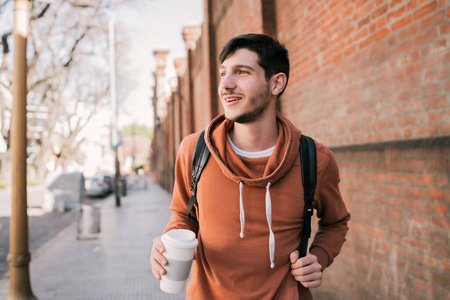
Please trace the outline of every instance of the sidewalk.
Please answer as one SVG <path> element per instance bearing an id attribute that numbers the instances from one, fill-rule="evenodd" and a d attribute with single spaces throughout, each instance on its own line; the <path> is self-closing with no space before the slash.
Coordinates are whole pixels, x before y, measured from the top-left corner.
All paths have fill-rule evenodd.
<path id="1" fill-rule="evenodd" d="M 77 240 L 77 223 L 75 222 L 32 254 L 32 260 L 30 264 L 30 274 L 33 293 L 40 300 L 68 300 L 77 299 L 81 300 L 118 299 L 185 299 L 185 294 L 173 295 L 162 292 L 159 288 L 159 282 L 152 275 L 149 260 L 153 237 L 161 234 L 170 217 L 170 196 L 155 183 L 150 182 L 147 189 L 130 189 L 126 197 L 121 197 L 121 207 L 115 207 L 115 198 L 111 196 L 99 201 L 102 205 L 101 212 L 101 232 L 97 239 Z M 0 282 L 0 299 L 6 299 L 9 292 L 9 279 L 6 278 Z"/>

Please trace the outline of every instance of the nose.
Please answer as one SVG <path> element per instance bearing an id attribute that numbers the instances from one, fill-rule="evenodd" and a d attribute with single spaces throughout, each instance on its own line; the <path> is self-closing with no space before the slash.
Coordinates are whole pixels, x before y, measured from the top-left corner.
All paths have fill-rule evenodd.
<path id="1" fill-rule="evenodd" d="M 222 90 L 228 90 L 226 91 L 232 90 L 236 87 L 236 83 L 232 74 L 226 74 L 222 76 L 221 77 L 219 85 L 219 91 Z"/>

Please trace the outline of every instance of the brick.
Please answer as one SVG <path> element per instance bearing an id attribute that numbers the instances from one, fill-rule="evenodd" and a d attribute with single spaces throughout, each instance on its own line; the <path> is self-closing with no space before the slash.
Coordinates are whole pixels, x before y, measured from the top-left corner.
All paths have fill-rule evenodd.
<path id="1" fill-rule="evenodd" d="M 446 39 L 441 39 L 443 40 L 439 40 L 434 43 L 434 54 L 437 54 L 441 52 L 445 53 L 447 51 L 448 47 L 447 48 L 447 43 Z"/>
<path id="2" fill-rule="evenodd" d="M 410 197 L 414 198 L 425 199 L 427 195 L 425 189 L 418 187 L 407 187 L 404 193 L 405 197 Z"/>
<path id="3" fill-rule="evenodd" d="M 433 216 L 435 217 L 431 217 L 430 222 L 431 220 L 431 223 L 438 227 L 448 231 L 450 228 L 450 220 L 449 218 L 441 217 Z"/>
<path id="4" fill-rule="evenodd" d="M 416 0 L 411 0 L 413 1 L 409 1 L 406 6 L 406 9 L 409 11 L 411 11 L 417 7 L 417 3 Z"/>
<path id="5" fill-rule="evenodd" d="M 429 14 L 430 14 L 437 9 L 437 2 L 435 1 L 432 2 L 424 6 L 417 10 L 414 14 L 414 20 L 417 20 L 422 18 Z"/>
<path id="6" fill-rule="evenodd" d="M 347 48 L 344 52 L 344 56 L 346 57 L 351 55 L 355 53 L 357 49 L 356 50 L 356 45 L 352 45 L 351 47 Z"/>
<path id="7" fill-rule="evenodd" d="M 370 37 L 365 40 L 359 43 L 359 49 L 362 49 L 366 47 L 372 43 L 372 37 Z"/>
<path id="8" fill-rule="evenodd" d="M 438 265 L 438 259 L 434 257 L 427 254 L 425 256 L 423 253 L 419 253 L 425 265 L 426 266 L 430 268 L 436 268 Z"/>
<path id="9" fill-rule="evenodd" d="M 408 161 L 403 164 L 404 170 L 419 171 L 423 170 L 425 166 L 425 162 L 422 160 L 410 160 L 412 161 Z"/>
<path id="10" fill-rule="evenodd" d="M 416 278 L 414 279 L 413 280 L 413 286 L 417 289 L 423 291 L 424 291 L 425 287 L 425 281 L 421 279 Z"/>
<path id="11" fill-rule="evenodd" d="M 426 186 L 431 186 L 433 183 L 433 175 L 429 174 L 426 174 L 422 175 L 422 184 Z"/>
<path id="12" fill-rule="evenodd" d="M 443 68 L 437 70 L 436 73 L 436 78 L 437 80 L 441 80 L 447 78 L 448 76 L 449 78 L 450 72 L 449 68 L 448 68 L 444 66 Z"/>
<path id="13" fill-rule="evenodd" d="M 448 274 L 444 274 L 439 272 L 433 271 L 432 274 L 432 281 L 437 284 L 442 286 L 442 287 L 447 289 L 450 282 L 450 275 Z"/>
<path id="14" fill-rule="evenodd" d="M 450 260 L 450 251 L 448 245 L 444 246 L 443 246 L 439 244 L 435 244 L 430 251 L 432 255 L 435 255 L 436 257 L 440 257 L 444 259 Z"/>
<path id="15" fill-rule="evenodd" d="M 407 15 L 407 16 L 398 21 L 394 22 L 391 27 L 393 31 L 396 31 L 410 24 L 411 24 L 412 20 L 412 16 L 411 15 Z"/>
<path id="16" fill-rule="evenodd" d="M 442 159 L 430 159 L 427 163 L 426 169 L 429 171 L 446 171 L 447 169 L 447 161 Z"/>
<path id="17" fill-rule="evenodd" d="M 411 298 L 409 299 L 422 300 L 428 300 L 429 298 L 420 291 L 419 290 L 411 289 L 410 288 L 408 295 Z M 412 285 L 410 282 L 408 285 Z"/>
<path id="18" fill-rule="evenodd" d="M 424 212 L 419 212 L 421 213 L 411 213 L 409 216 L 409 222 L 410 222 L 408 226 L 408 235 L 409 233 L 409 228 L 411 225 L 412 224 L 419 224 L 418 229 L 419 227 L 422 231 L 426 231 L 424 229 L 426 224 L 427 226 L 429 222 L 428 217 Z M 418 200 L 414 201 L 414 202 L 416 206 L 422 206 L 421 201 Z M 421 211 L 421 209 L 417 210 L 420 211 Z"/>
<path id="19" fill-rule="evenodd" d="M 446 80 L 444 83 L 444 87 L 446 91 L 450 91 L 450 80 Z"/>
<path id="20" fill-rule="evenodd" d="M 439 29 L 440 31 L 439 30 L 440 35 L 444 35 L 449 33 L 450 31 L 450 23 L 448 22 L 446 23 L 441 25 Z"/>
<path id="21" fill-rule="evenodd" d="M 351 6 L 342 12 L 344 13 L 342 14 L 344 19 L 350 17 L 353 12 L 353 6 Z"/>
<path id="22" fill-rule="evenodd" d="M 450 135 L 450 124 L 440 124 L 439 127 L 439 132 L 443 135 Z"/>
<path id="23" fill-rule="evenodd" d="M 406 1 L 404 0 L 392 0 L 390 4 L 391 8 L 395 7 L 395 6 L 400 4 Z"/>
<path id="24" fill-rule="evenodd" d="M 392 10 L 388 15 L 388 19 L 392 19 L 392 18 L 396 19 L 401 17 L 406 11 L 406 10 L 405 6 L 404 6 L 400 7 L 400 8 L 396 10 Z"/>
<path id="25" fill-rule="evenodd" d="M 439 260 L 438 266 L 440 266 L 442 271 L 444 271 L 446 273 L 450 273 L 450 262 L 443 260 Z"/>
<path id="26" fill-rule="evenodd" d="M 391 31 L 387 28 L 383 28 L 383 29 L 377 32 L 373 37 L 374 41 L 377 41 L 387 36 L 390 32 Z"/>
<path id="27" fill-rule="evenodd" d="M 412 24 L 409 28 L 409 35 L 412 36 L 416 35 L 419 31 L 419 24 L 415 23 L 416 24 Z"/>
<path id="28" fill-rule="evenodd" d="M 448 183 L 448 175 L 446 174 L 437 174 L 433 176 L 433 181 L 434 185 L 442 187 L 446 187 Z"/>
<path id="29" fill-rule="evenodd" d="M 440 60 L 438 56 L 429 56 L 431 57 L 427 57 L 422 63 L 416 65 L 416 70 L 420 72 L 422 72 L 425 70 L 433 69 L 431 70 L 435 72 L 434 68 L 440 64 Z M 431 84 L 428 86 L 432 86 Z"/>
<path id="30" fill-rule="evenodd" d="M 360 28 L 370 23 L 370 18 L 371 20 L 370 16 L 368 16 L 366 17 L 360 21 L 358 23 L 358 28 Z"/>
<path id="31" fill-rule="evenodd" d="M 430 199 L 435 200 L 444 200 L 444 194 L 443 190 L 439 189 L 429 189 L 428 191 L 428 195 Z"/>
<path id="32" fill-rule="evenodd" d="M 436 122 L 442 120 L 443 116 L 443 113 L 438 114 L 434 113 L 429 113 L 428 116 L 428 120 L 433 123 L 434 122 Z"/>
<path id="33" fill-rule="evenodd" d="M 430 247 L 429 248 L 429 243 L 427 242 L 415 239 L 409 238 L 407 243 L 409 246 L 422 251 L 428 251 Z"/>
<path id="34" fill-rule="evenodd" d="M 436 206 L 436 212 L 441 215 L 446 215 L 447 217 L 448 213 L 448 205 L 439 203 L 437 203 Z"/>
<path id="35" fill-rule="evenodd" d="M 435 39 L 436 39 L 438 35 L 437 30 L 436 28 L 432 28 L 423 34 L 416 37 L 414 41 L 414 45 L 416 46 L 420 46 L 430 42 Z"/>
<path id="36" fill-rule="evenodd" d="M 426 19 L 421 22 L 421 30 L 423 31 L 428 29 L 433 26 L 436 26 L 444 22 L 445 20 L 445 13 L 442 11 L 433 15 Z"/>
<path id="37" fill-rule="evenodd" d="M 427 131 L 430 136 L 437 135 L 438 133 L 438 126 L 436 125 L 428 125 L 427 127 Z"/>
<path id="38" fill-rule="evenodd" d="M 403 219 L 403 215 L 401 211 L 390 209 L 386 209 L 386 216 L 395 220 L 401 220 Z"/>

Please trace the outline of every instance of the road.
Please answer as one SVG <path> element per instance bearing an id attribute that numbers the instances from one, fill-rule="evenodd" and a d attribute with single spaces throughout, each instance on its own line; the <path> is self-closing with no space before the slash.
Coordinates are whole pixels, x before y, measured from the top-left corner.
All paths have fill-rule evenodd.
<path id="1" fill-rule="evenodd" d="M 46 213 L 41 209 L 44 198 L 44 186 L 34 186 L 28 188 L 27 199 L 28 203 L 29 237 L 29 250 L 31 254 L 41 246 L 54 237 L 66 227 L 76 220 L 77 212 L 74 210 L 62 213 L 58 212 L 54 212 Z M 0 280 L 6 275 L 9 269 L 6 259 L 9 249 L 9 235 L 10 237 L 9 227 L 11 211 L 11 190 L 8 188 L 4 189 L 0 189 Z M 98 199 L 93 201 L 102 201 Z"/>

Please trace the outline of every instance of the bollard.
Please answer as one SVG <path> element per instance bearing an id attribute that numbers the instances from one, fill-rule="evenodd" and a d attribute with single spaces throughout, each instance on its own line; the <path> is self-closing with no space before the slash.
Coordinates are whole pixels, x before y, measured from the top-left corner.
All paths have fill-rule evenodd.
<path id="1" fill-rule="evenodd" d="M 120 182 L 120 186 L 121 194 L 122 196 L 126 196 L 127 194 L 127 183 L 125 179 L 123 178 L 121 178 Z"/>
<path id="2" fill-rule="evenodd" d="M 92 205 L 86 204 L 81 205 L 79 220 L 78 225 L 78 232 L 77 239 L 87 239 L 98 238 L 100 231 L 100 226 L 101 206 L 98 204 Z"/>

